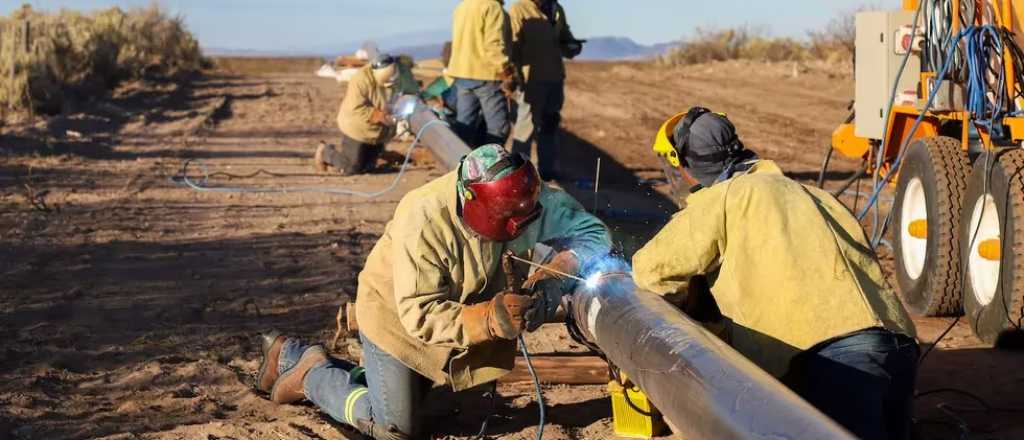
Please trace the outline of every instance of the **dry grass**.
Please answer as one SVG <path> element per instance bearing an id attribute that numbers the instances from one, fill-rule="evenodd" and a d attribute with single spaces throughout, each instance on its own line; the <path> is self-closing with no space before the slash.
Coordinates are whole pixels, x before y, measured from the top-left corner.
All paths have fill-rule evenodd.
<path id="1" fill-rule="evenodd" d="M 719 29 L 697 28 L 695 37 L 672 49 L 657 60 L 664 65 L 685 65 L 728 60 L 746 60 L 768 62 L 802 62 L 823 61 L 836 64 L 852 62 L 855 40 L 855 14 L 864 8 L 841 13 L 821 29 L 809 32 L 807 40 L 782 37 L 770 37 L 762 30 L 749 27 L 742 27 L 730 29 Z"/>
<path id="2" fill-rule="evenodd" d="M 185 27 L 181 17 L 170 16 L 154 3 L 149 7 L 124 11 L 117 8 L 86 14 L 71 10 L 49 13 L 37 11 L 26 5 L 5 18 L 0 17 L 0 106 L 8 115 L 27 112 L 59 113 L 70 100 L 87 100 L 108 90 L 120 81 L 139 78 L 170 78 L 179 77 L 199 70 L 204 63 L 198 43 Z"/>
<path id="3" fill-rule="evenodd" d="M 671 50 L 660 58 L 661 63 L 669 65 L 686 65 L 717 61 L 735 60 L 776 61 L 798 61 L 808 58 L 808 50 L 804 43 L 788 38 L 772 38 L 764 36 L 762 32 L 744 27 L 732 29 L 716 30 L 701 28 L 696 29 L 696 37 Z"/>

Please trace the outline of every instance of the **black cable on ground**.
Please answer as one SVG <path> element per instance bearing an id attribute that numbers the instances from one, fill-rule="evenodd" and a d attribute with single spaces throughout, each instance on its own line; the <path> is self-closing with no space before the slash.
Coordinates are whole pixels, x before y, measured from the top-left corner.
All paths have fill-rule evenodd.
<path id="1" fill-rule="evenodd" d="M 536 440 L 542 440 L 545 422 L 546 411 L 542 388 L 537 374 L 533 366 L 531 356 L 526 346 L 525 340 L 521 334 L 518 338 L 519 346 L 534 384 L 539 408 L 539 416 L 538 431 L 536 436 Z M 490 414 L 485 418 L 478 433 L 474 438 L 476 440 L 483 440 L 487 435 L 487 431 L 490 419 L 496 416 L 496 407 L 495 403 L 497 394 L 497 382 L 495 381 L 492 386 L 490 402 L 491 406 Z"/>
<path id="2" fill-rule="evenodd" d="M 821 168 L 817 182 L 818 188 L 824 189 L 824 184 L 827 173 L 828 168 L 834 151 L 834 146 L 830 145 L 827 151 L 823 162 Z"/>
<path id="3" fill-rule="evenodd" d="M 539 423 L 536 438 L 538 440 L 542 440 L 545 423 L 545 404 L 541 385 L 538 376 L 533 367 L 531 357 L 526 345 L 525 340 L 521 334 L 518 339 L 519 345 L 528 369 L 534 383 L 537 396 L 537 401 L 539 408 Z"/>
<path id="4" fill-rule="evenodd" d="M 497 383 L 497 381 L 493 381 L 490 393 L 490 409 L 489 413 L 485 418 L 481 425 L 479 432 L 474 439 L 477 440 L 482 440 L 486 438 L 489 422 L 492 418 L 496 416 Z"/>
<path id="5" fill-rule="evenodd" d="M 861 178 L 867 174 L 867 170 L 866 168 L 867 164 L 865 160 L 860 168 L 845 181 L 840 185 L 839 189 L 832 192 L 833 197 L 838 197 L 844 193 L 855 183 L 859 184 Z"/>

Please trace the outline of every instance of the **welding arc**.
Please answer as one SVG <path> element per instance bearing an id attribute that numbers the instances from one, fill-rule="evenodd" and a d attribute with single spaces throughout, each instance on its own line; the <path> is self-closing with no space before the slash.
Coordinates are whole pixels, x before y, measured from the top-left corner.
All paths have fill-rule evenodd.
<path id="1" fill-rule="evenodd" d="M 581 282 L 586 282 L 586 280 L 580 277 L 568 274 L 551 268 L 517 256 L 513 255 L 508 255 L 513 259 L 517 261 L 525 263 L 538 269 L 543 270 L 552 274 L 561 276 L 565 277 Z"/>

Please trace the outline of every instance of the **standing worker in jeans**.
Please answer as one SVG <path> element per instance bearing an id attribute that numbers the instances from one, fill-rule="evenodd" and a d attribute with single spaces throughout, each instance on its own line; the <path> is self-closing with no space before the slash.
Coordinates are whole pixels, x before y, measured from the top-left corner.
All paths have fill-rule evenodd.
<path id="1" fill-rule="evenodd" d="M 340 148 L 321 142 L 314 156 L 314 168 L 319 172 L 326 172 L 330 166 L 343 175 L 364 173 L 372 170 L 386 145 L 396 135 L 395 122 L 391 116 L 388 104 L 394 94 L 399 92 L 416 93 L 415 83 L 410 87 L 401 77 L 406 67 L 401 66 L 399 58 L 384 54 L 380 54 L 367 65 L 360 69 L 350 80 L 338 114 L 337 122 L 341 132 Z"/>
<path id="2" fill-rule="evenodd" d="M 558 149 L 558 135 L 564 98 L 564 83 L 566 75 L 563 57 L 573 59 L 582 52 L 582 41 L 576 39 L 571 32 L 563 9 L 557 0 L 519 0 L 509 10 L 513 42 L 512 57 L 515 64 L 520 67 L 525 81 L 523 93 L 519 95 L 517 118 L 513 131 L 513 151 L 530 157 L 533 141 L 537 141 L 538 168 L 541 178 L 547 182 L 559 178 L 556 168 Z"/>
<path id="3" fill-rule="evenodd" d="M 848 209 L 827 192 L 788 179 L 774 162 L 759 159 L 744 147 L 727 117 L 698 107 L 667 121 L 657 135 L 654 149 L 693 186 L 682 209 L 658 235 L 632 257 L 637 285 L 657 293 L 686 295 L 691 281 L 705 276 L 722 315 L 731 321 L 731 344 L 753 362 L 791 386 L 802 397 L 862 439 L 908 439 L 918 355 L 914 325 L 896 295 L 889 288 L 861 226 Z"/>
<path id="4" fill-rule="evenodd" d="M 279 404 L 308 399 L 338 422 L 353 426 L 375 439 L 401 439 L 422 437 L 420 411 L 432 402 L 422 400 L 432 385 L 448 385 L 456 392 L 494 381 L 514 369 L 517 338 L 523 331 L 535 331 L 543 322 L 553 319 L 563 294 L 573 288 L 572 281 L 553 274 L 577 274 L 581 263 L 610 251 L 610 237 L 602 222 L 585 211 L 570 195 L 541 183 L 533 164 L 498 145 L 486 145 L 468 154 L 457 169 L 403 196 L 394 216 L 370 254 L 357 282 L 356 313 L 363 346 L 364 371 L 347 362 L 329 358 L 321 345 L 312 345 L 272 332 L 262 335 L 263 361 L 257 379 L 258 387 Z M 558 251 L 546 266 L 553 271 L 537 270 L 521 286 L 509 285 L 501 260 L 506 251 L 524 256 L 539 243 L 548 243 Z"/>
<path id="5" fill-rule="evenodd" d="M 452 55 L 447 74 L 454 78 L 454 86 L 456 90 L 456 133 L 470 146 L 494 143 L 504 145 L 508 137 L 510 129 L 508 100 L 518 88 L 518 81 L 509 57 L 510 36 L 508 16 L 504 9 L 502 0 L 463 0 L 456 8 L 453 15 Z M 487 129 L 483 139 L 478 139 L 477 128 L 481 116 Z"/>

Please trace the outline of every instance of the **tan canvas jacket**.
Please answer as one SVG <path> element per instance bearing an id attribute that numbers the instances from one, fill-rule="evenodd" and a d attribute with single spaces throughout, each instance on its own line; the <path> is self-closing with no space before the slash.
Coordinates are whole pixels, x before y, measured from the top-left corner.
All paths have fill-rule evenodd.
<path id="1" fill-rule="evenodd" d="M 464 227 L 457 213 L 456 170 L 407 194 L 399 204 L 394 217 L 373 249 L 359 278 L 356 307 L 360 331 L 374 343 L 412 369 L 439 384 L 448 383 L 457 391 L 498 379 L 512 369 L 516 353 L 514 341 L 500 341 L 470 346 L 461 319 L 462 305 L 485 302 L 506 288 L 506 280 L 501 269 L 500 258 L 507 248 L 525 256 L 537 243 L 562 238 L 571 239 L 573 249 L 584 255 L 604 252 L 611 246 L 608 232 L 602 222 L 588 213 L 570 195 L 544 185 L 541 197 L 543 213 L 519 238 L 507 243 L 484 241 Z"/>
<path id="2" fill-rule="evenodd" d="M 774 376 L 784 376 L 794 355 L 819 343 L 866 328 L 881 327 L 915 337 L 915 328 L 899 299 L 887 285 L 878 262 L 859 223 L 844 205 L 823 190 L 803 185 L 784 176 L 772 161 L 760 161 L 748 173 L 692 194 L 687 200 L 688 206 L 633 257 L 635 279 L 640 287 L 662 294 L 682 292 L 690 276 L 708 274 L 713 295 L 723 315 L 732 320 L 732 346 Z"/>
<path id="3" fill-rule="evenodd" d="M 349 81 L 345 96 L 340 106 L 337 122 L 340 130 L 346 136 L 360 142 L 375 145 L 385 145 L 396 135 L 394 127 L 384 124 L 370 122 L 371 115 L 375 109 L 385 110 L 392 91 L 382 85 L 378 84 L 374 77 L 372 69 L 369 65 L 360 69 Z"/>

